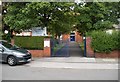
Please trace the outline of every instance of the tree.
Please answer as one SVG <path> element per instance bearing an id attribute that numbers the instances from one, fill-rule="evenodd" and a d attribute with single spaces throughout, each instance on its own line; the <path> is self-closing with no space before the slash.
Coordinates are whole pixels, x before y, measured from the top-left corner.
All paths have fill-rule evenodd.
<path id="1" fill-rule="evenodd" d="M 69 33 L 73 27 L 72 26 L 74 25 L 75 21 L 75 19 L 72 14 L 73 14 L 73 11 L 70 7 L 74 6 L 74 3 L 52 3 L 52 6 L 56 8 L 53 10 L 53 13 L 51 17 L 52 19 L 50 22 L 50 32 L 54 34 L 60 38 L 60 35 L 63 34 Z"/>
<path id="2" fill-rule="evenodd" d="M 77 26 L 75 26 L 81 34 L 85 37 L 86 37 L 86 32 L 89 32 L 95 30 L 103 30 L 107 29 L 112 28 L 112 25 L 116 23 L 117 19 L 119 16 L 120 12 L 119 11 L 119 7 L 118 9 L 120 3 L 113 3 L 115 4 L 107 3 L 100 3 L 96 2 L 98 3 L 90 2 L 92 3 L 86 3 L 80 4 L 75 6 L 75 12 L 76 12 L 81 14 L 77 16 L 78 24 L 75 25 Z M 84 53 L 86 57 L 86 39 L 84 39 L 84 50 L 85 48 Z M 115 9 L 113 8 L 116 7 L 117 7 L 117 9 Z M 113 6 L 114 6 L 115 7 L 111 7 Z"/>
<path id="3" fill-rule="evenodd" d="M 19 32 L 20 30 L 29 29 L 29 28 L 37 25 L 39 20 L 35 19 L 32 17 L 27 16 L 24 12 L 23 14 L 23 10 L 27 4 L 28 4 L 30 3 L 26 3 L 22 2 L 24 3 L 9 3 L 7 7 L 6 12 L 4 19 L 3 19 L 5 24 L 10 27 L 10 30 L 12 30 L 16 32 Z"/>
<path id="4" fill-rule="evenodd" d="M 4 19 L 4 23 L 10 27 L 10 30 L 13 30 L 14 32 L 18 32 L 22 30 L 29 29 L 30 29 L 37 26 L 38 27 L 47 27 L 47 28 L 51 34 L 55 35 L 59 37 L 58 39 L 59 39 L 61 34 L 69 33 L 71 31 L 72 27 L 73 26 L 75 22 L 75 17 L 74 19 L 73 12 L 74 14 L 73 9 L 74 3 L 67 3 L 61 2 L 63 3 L 53 2 L 32 2 L 30 3 L 7 3 L 7 9 L 6 7 L 7 13 L 5 15 Z"/>
<path id="5" fill-rule="evenodd" d="M 111 12 L 109 11 L 113 11 L 110 7 L 105 4 L 107 3 L 94 3 L 90 2 L 92 3 L 87 3 L 83 6 L 81 6 L 81 4 L 77 6 L 76 7 L 75 11 L 81 14 L 77 17 L 77 18 L 79 22 L 78 23 L 76 26 L 77 28 L 82 34 L 86 32 L 94 30 L 98 30 L 103 29 L 101 30 L 112 28 L 112 26 L 115 22 L 116 23 L 117 20 L 118 19 L 113 17 L 118 15 L 116 14 L 113 15 L 115 16 L 111 15 L 110 16 Z M 115 20 L 116 20 L 116 21 L 112 21 Z"/>

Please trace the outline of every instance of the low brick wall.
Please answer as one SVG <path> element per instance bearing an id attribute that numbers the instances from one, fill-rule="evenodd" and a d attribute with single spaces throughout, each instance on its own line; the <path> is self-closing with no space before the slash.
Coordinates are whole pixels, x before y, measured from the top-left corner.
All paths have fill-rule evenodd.
<path id="1" fill-rule="evenodd" d="M 32 55 L 32 57 L 43 57 L 44 55 L 44 50 L 29 50 Z"/>
<path id="2" fill-rule="evenodd" d="M 41 50 L 29 50 L 32 55 L 32 57 L 50 57 L 51 55 L 51 46 L 47 47 L 47 46 L 43 48 L 45 49 Z M 46 38 L 45 37 L 44 42 L 45 40 L 50 41 L 50 38 Z M 14 44 L 14 39 L 13 40 L 12 38 L 11 43 Z"/>
<path id="3" fill-rule="evenodd" d="M 115 50 L 110 53 L 94 53 L 93 49 L 91 47 L 91 39 L 92 38 L 88 37 L 86 39 L 86 43 L 87 47 L 86 45 L 87 49 L 87 57 L 91 57 L 100 58 L 118 58 L 119 57 L 120 59 L 120 50 Z"/>
<path id="4" fill-rule="evenodd" d="M 106 54 L 108 53 L 95 53 L 95 57 L 98 58 L 120 58 L 120 50 L 116 50 L 112 51 L 113 52 Z"/>

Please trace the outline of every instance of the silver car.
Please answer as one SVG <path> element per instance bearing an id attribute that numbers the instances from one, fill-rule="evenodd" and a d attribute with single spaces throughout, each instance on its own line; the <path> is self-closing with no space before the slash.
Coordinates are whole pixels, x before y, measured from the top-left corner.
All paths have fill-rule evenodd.
<path id="1" fill-rule="evenodd" d="M 11 45 L 13 44 L 6 42 L 8 41 L 0 40 L 0 59 L 2 62 L 6 62 L 7 63 L 11 66 L 14 66 L 20 63 L 30 62 L 32 57 L 31 53 L 27 50 L 25 49 L 23 49 L 15 45 Z"/>

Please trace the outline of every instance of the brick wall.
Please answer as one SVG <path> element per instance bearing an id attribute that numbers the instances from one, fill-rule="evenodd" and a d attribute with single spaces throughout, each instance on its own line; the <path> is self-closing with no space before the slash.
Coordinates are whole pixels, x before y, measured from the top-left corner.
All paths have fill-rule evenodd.
<path id="1" fill-rule="evenodd" d="M 43 57 L 44 55 L 44 50 L 29 50 L 33 57 Z"/>
<path id="2" fill-rule="evenodd" d="M 79 32 L 76 32 L 75 34 L 76 42 L 80 43 L 84 41 L 83 40 L 82 36 L 80 36 Z"/>
<path id="3" fill-rule="evenodd" d="M 82 36 L 80 36 L 79 32 L 76 32 L 75 35 L 75 41 L 81 43 L 79 42 L 83 42 Z M 64 34 L 63 33 L 62 38 L 63 41 L 70 40 L 70 34 Z"/>
<path id="4" fill-rule="evenodd" d="M 88 37 L 86 39 L 86 43 L 87 47 L 86 45 L 87 49 L 87 57 L 91 57 L 102 58 L 120 58 L 120 50 L 115 50 L 110 53 L 94 53 L 93 48 L 92 50 L 90 43 L 91 45 L 91 39 L 92 38 Z"/>
<path id="5" fill-rule="evenodd" d="M 94 57 L 94 52 L 92 48 L 91 47 L 91 38 L 90 37 L 86 37 L 86 43 L 87 53 L 87 57 Z"/>
<path id="6" fill-rule="evenodd" d="M 98 58 L 120 58 L 120 50 L 116 50 L 112 51 L 113 52 L 106 54 L 108 53 L 95 53 L 95 57 Z"/>
<path id="7" fill-rule="evenodd" d="M 44 53 L 43 57 L 50 57 L 51 55 L 51 48 L 49 47 L 44 47 Z"/>
<path id="8" fill-rule="evenodd" d="M 43 50 L 29 50 L 33 57 L 50 57 L 51 55 L 51 46 L 49 47 L 46 46 L 46 48 L 45 46 Z M 43 40 L 46 40 L 50 41 L 50 38 L 46 38 Z M 11 43 L 14 44 L 14 39 L 13 40 L 12 38 Z"/>
<path id="9" fill-rule="evenodd" d="M 70 38 L 70 34 L 63 34 L 62 37 L 63 42 L 69 40 Z"/>

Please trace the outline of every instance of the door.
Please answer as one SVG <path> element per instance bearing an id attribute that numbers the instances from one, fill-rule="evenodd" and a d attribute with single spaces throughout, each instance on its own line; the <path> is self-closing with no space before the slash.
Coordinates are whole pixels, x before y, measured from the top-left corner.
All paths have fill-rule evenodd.
<path id="1" fill-rule="evenodd" d="M 75 36 L 70 36 L 70 41 L 75 41 Z"/>

